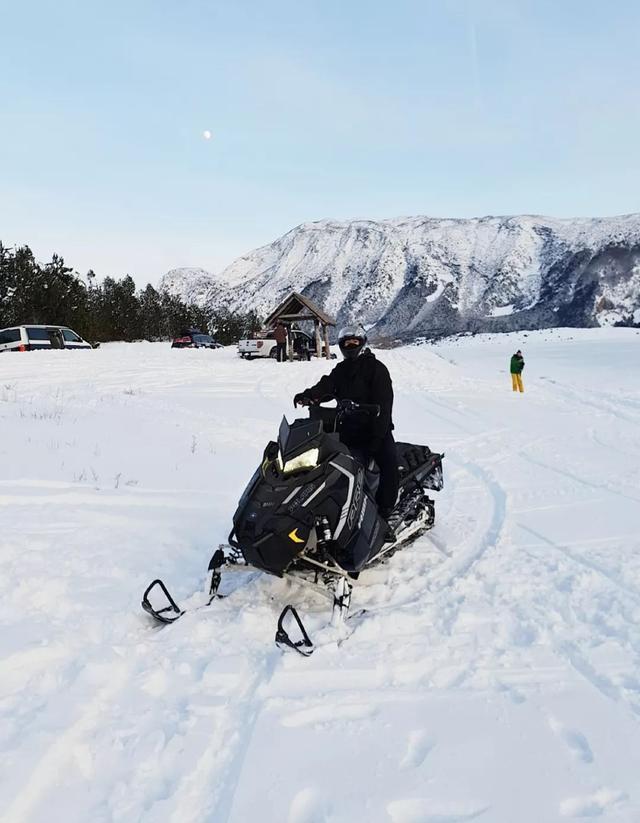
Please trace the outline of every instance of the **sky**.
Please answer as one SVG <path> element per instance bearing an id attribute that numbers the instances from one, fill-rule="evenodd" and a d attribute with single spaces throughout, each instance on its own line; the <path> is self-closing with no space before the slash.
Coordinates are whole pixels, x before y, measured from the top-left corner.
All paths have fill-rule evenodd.
<path id="1" fill-rule="evenodd" d="M 80 273 L 93 268 L 99 276 L 132 274 L 138 284 L 155 283 L 170 268 L 193 265 L 218 273 L 236 257 L 273 240 L 300 223 L 319 219 L 380 218 L 410 215 L 453 217 L 530 213 L 558 216 L 605 216 L 640 211 L 640 4 L 635 0 L 369 0 L 232 1 L 202 0 L 0 0 L 2 31 L 0 49 L 0 239 L 6 246 L 28 243 L 42 261 L 59 252 Z"/>

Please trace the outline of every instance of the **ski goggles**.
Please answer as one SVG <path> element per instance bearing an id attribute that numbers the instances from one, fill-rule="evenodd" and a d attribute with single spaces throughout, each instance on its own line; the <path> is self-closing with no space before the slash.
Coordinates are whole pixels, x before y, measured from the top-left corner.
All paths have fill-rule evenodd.
<path id="1" fill-rule="evenodd" d="M 356 348 L 362 345 L 362 338 L 352 337 L 354 338 L 347 338 L 341 341 L 340 342 L 340 346 L 344 348 Z"/>

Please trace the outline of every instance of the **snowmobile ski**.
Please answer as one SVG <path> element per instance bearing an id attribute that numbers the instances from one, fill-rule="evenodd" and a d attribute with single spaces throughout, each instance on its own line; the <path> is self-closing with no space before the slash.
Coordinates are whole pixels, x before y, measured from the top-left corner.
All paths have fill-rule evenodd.
<path id="1" fill-rule="evenodd" d="M 186 612 L 180 609 L 162 580 L 156 579 L 148 586 L 143 595 L 142 604 L 142 608 L 151 616 L 156 620 L 165 624 L 171 624 L 180 618 Z M 156 588 L 160 590 L 161 594 L 165 599 L 166 605 L 155 607 L 150 602 L 149 597 Z"/>
<path id="2" fill-rule="evenodd" d="M 163 624 L 170 624 L 175 622 L 181 617 L 186 614 L 198 611 L 211 605 L 214 599 L 222 599 L 223 595 L 217 593 L 213 593 L 206 602 L 199 605 L 193 608 L 185 609 L 180 608 L 161 579 L 155 579 L 144 592 L 141 607 L 153 618 Z M 149 596 L 157 587 L 162 595 L 165 599 L 165 603 L 160 607 L 154 607 L 149 600 Z"/>
<path id="3" fill-rule="evenodd" d="M 275 642 L 278 647 L 291 648 L 303 656 L 307 657 L 311 655 L 315 649 L 313 644 L 296 609 L 293 605 L 287 604 L 279 616 L 275 638 Z M 291 615 L 296 622 L 302 638 L 294 642 L 284 627 L 284 621 L 288 613 Z"/>
<path id="4" fill-rule="evenodd" d="M 221 573 L 223 566 L 227 572 L 255 572 L 254 568 L 239 562 L 237 554 L 233 548 L 226 544 L 220 544 L 212 556 L 208 566 L 208 579 L 206 590 L 208 599 L 203 603 L 188 609 L 180 608 L 164 583 L 161 579 L 154 580 L 144 592 L 141 605 L 145 612 L 158 621 L 164 624 L 169 624 L 175 622 L 186 613 L 194 612 L 207 607 L 216 599 L 222 599 L 226 596 L 218 592 L 222 577 Z M 159 605 L 155 607 L 151 601 L 150 595 L 161 598 Z M 225 547 L 231 551 L 231 555 L 225 555 Z"/>

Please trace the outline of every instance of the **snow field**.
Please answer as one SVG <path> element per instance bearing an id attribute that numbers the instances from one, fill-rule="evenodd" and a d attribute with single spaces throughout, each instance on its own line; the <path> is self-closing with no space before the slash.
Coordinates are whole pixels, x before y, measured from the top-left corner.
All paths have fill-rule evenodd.
<path id="1" fill-rule="evenodd" d="M 52 352 L 0 357 L 0 759 L 0 821 L 73 821 L 340 823 L 451 823 L 473 819 L 489 823 L 551 823 L 571 819 L 640 821 L 640 505 L 640 373 L 636 365 L 640 336 L 631 329 L 598 329 L 481 337 L 379 352 L 394 378 L 396 436 L 445 451 L 445 490 L 436 497 L 436 528 L 368 574 L 354 591 L 353 609 L 370 609 L 340 632 L 327 626 L 325 603 L 294 585 L 256 573 L 222 580 L 227 597 L 160 630 L 140 611 L 140 594 L 153 577 L 163 577 L 180 603 L 198 605 L 211 551 L 227 537 L 238 498 L 284 413 L 294 416 L 290 398 L 326 371 L 328 363 L 241 362 L 232 351 L 176 351 L 163 344 L 113 344 L 89 353 Z M 310 659 L 282 653 L 273 643 L 277 615 L 286 601 L 296 604 L 319 648 Z M 518 347 L 525 355 L 524 396 L 510 392 L 508 357 Z"/>

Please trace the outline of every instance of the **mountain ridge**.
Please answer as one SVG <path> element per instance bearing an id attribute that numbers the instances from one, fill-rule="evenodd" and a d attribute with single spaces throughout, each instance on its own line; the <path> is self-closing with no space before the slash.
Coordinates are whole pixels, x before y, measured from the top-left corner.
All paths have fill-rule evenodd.
<path id="1" fill-rule="evenodd" d="M 640 213 L 607 218 L 554 218 L 532 215 L 468 218 L 399 217 L 382 220 L 320 220 L 300 224 L 272 242 L 239 257 L 217 276 L 201 270 L 176 269 L 164 276 L 160 285 L 213 311 L 225 307 L 243 312 L 253 308 L 264 316 L 291 291 L 301 292 L 324 307 L 340 323 L 361 322 L 371 330 L 372 336 L 409 340 L 422 336 L 436 337 L 464 331 L 507 331 L 563 325 L 581 326 L 640 323 Z"/>

